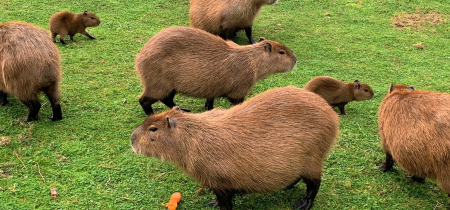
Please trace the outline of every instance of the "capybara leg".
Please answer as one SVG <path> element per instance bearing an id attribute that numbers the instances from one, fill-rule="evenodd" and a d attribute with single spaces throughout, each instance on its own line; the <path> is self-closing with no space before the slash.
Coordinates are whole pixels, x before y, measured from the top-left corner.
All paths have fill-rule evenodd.
<path id="1" fill-rule="evenodd" d="M 345 105 L 348 103 L 341 103 L 337 104 L 338 109 L 339 108 L 341 116 L 342 115 L 346 115 L 345 110 Z"/>
<path id="2" fill-rule="evenodd" d="M 299 178 L 293 182 L 293 183 L 288 186 L 283 189 L 285 190 L 289 190 L 295 187 L 295 186 L 301 179 L 301 177 Z"/>
<path id="3" fill-rule="evenodd" d="M 229 101 L 234 105 L 236 105 L 242 103 L 244 100 L 244 98 L 232 99 L 234 98 L 228 98 Z"/>
<path id="4" fill-rule="evenodd" d="M 206 107 L 208 111 L 209 110 L 213 109 L 214 101 L 216 99 L 212 98 L 208 98 L 205 104 L 205 109 Z"/>
<path id="5" fill-rule="evenodd" d="M 58 86 L 56 85 L 55 85 L 48 87 L 45 91 L 46 95 L 49 100 L 51 104 L 53 114 L 49 118 L 53 121 L 58 121 L 62 119 L 62 113 L 60 105 L 59 97 L 59 93 Z"/>
<path id="6" fill-rule="evenodd" d="M 443 168 L 441 173 L 437 178 L 437 180 L 439 183 L 444 192 L 446 192 L 449 197 L 450 197 L 450 171 L 450 167 L 445 167 L 447 168 Z"/>
<path id="7" fill-rule="evenodd" d="M 176 93 L 176 92 L 174 89 L 170 94 L 161 100 L 162 104 L 163 103 L 170 108 L 172 108 L 177 105 L 175 103 L 173 100 Z"/>
<path id="8" fill-rule="evenodd" d="M 153 114 L 153 110 L 151 105 L 158 101 L 159 100 L 148 97 L 142 96 L 139 100 L 139 102 L 141 105 L 144 111 L 147 115 L 149 115 Z"/>
<path id="9" fill-rule="evenodd" d="M 216 195 L 219 208 L 221 209 L 219 210 L 232 210 L 232 200 L 235 194 L 233 191 L 225 190 L 219 190 L 213 189 L 215 195 Z"/>
<path id="10" fill-rule="evenodd" d="M 91 39 L 95 39 L 95 37 L 90 34 L 86 31 L 83 31 L 82 34 L 90 38 Z"/>
<path id="11" fill-rule="evenodd" d="M 52 39 L 54 43 L 56 43 L 56 39 L 57 33 L 52 33 Z"/>
<path id="12" fill-rule="evenodd" d="M 71 43 L 72 42 L 74 42 L 74 38 L 73 40 L 74 36 L 75 35 L 69 35 Z"/>
<path id="13" fill-rule="evenodd" d="M 244 29 L 247 37 L 249 41 L 250 44 L 252 44 L 256 43 L 253 38 L 252 35 L 252 27 L 250 27 L 252 26 L 248 27 Z"/>
<path id="14" fill-rule="evenodd" d="M 37 120 L 40 108 L 41 108 L 41 105 L 37 98 L 37 96 L 35 100 L 31 100 L 23 101 L 22 102 L 28 107 L 29 111 L 28 117 L 19 119 L 25 121 L 30 121 Z"/>
<path id="15" fill-rule="evenodd" d="M 308 210 L 312 208 L 313 204 L 313 202 L 317 194 L 320 187 L 321 181 L 320 179 L 313 179 L 305 178 L 304 181 L 305 182 L 307 186 L 306 193 L 302 200 L 294 205 L 293 208 L 293 209 L 298 210 Z"/>
<path id="16" fill-rule="evenodd" d="M 389 170 L 393 167 L 394 161 L 394 160 L 390 153 L 386 152 L 386 159 L 385 163 L 381 164 L 379 167 L 382 172 L 385 172 Z"/>
<path id="17" fill-rule="evenodd" d="M 7 96 L 6 92 L 0 90 L 0 105 L 3 106 L 4 106 L 8 103 Z"/>
<path id="18" fill-rule="evenodd" d="M 419 183 L 425 183 L 425 178 L 419 177 L 413 175 L 409 177 L 412 181 Z"/>
<path id="19" fill-rule="evenodd" d="M 64 44 L 65 46 L 66 42 L 64 40 L 67 35 L 67 32 L 61 32 L 59 35 L 61 44 Z"/>

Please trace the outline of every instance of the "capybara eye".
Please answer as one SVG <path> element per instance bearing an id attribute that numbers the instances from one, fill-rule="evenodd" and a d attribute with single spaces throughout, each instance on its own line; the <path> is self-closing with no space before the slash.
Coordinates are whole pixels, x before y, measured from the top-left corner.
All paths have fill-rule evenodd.
<path id="1" fill-rule="evenodd" d="M 151 127 L 150 126 L 149 131 L 154 132 L 158 130 L 159 129 L 155 127 Z"/>
<path id="2" fill-rule="evenodd" d="M 366 92 L 368 92 L 368 89 L 363 90 Z"/>
<path id="3" fill-rule="evenodd" d="M 279 55 L 280 53 L 281 55 L 285 54 L 285 51 L 279 51 Z"/>
<path id="4" fill-rule="evenodd" d="M 94 17 L 89 17 L 93 20 L 94 20 Z"/>

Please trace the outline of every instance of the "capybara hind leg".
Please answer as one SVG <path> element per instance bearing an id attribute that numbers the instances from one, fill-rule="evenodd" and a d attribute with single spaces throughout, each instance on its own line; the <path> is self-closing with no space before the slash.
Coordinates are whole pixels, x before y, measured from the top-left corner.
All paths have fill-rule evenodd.
<path id="1" fill-rule="evenodd" d="M 61 44 L 64 44 L 65 46 L 66 42 L 64 40 L 67 35 L 67 32 L 61 32 L 59 35 L 60 40 Z"/>
<path id="2" fill-rule="evenodd" d="M 57 33 L 52 33 L 52 39 L 53 43 L 56 43 L 56 39 Z"/>
<path id="3" fill-rule="evenodd" d="M 208 98 L 205 104 L 205 109 L 206 107 L 208 111 L 209 110 L 213 109 L 214 101 L 216 99 L 212 98 Z"/>
<path id="4" fill-rule="evenodd" d="M 303 179 L 307 186 L 306 193 L 302 200 L 294 205 L 293 208 L 293 209 L 298 210 L 308 210 L 312 208 L 313 204 L 313 202 L 317 194 L 320 187 L 321 181 L 321 179 L 312 179 L 307 178 Z"/>
<path id="5" fill-rule="evenodd" d="M 46 95 L 49 100 L 51 104 L 53 114 L 49 117 L 53 121 L 58 121 L 62 119 L 62 113 L 60 103 L 60 99 L 58 87 L 57 85 L 52 85 L 54 86 L 48 87 L 45 91 Z"/>
<path id="6" fill-rule="evenodd" d="M 217 198 L 218 205 L 220 209 L 221 210 L 232 210 L 232 205 L 233 207 L 232 201 L 235 194 L 235 192 L 228 190 L 219 190 L 213 189 L 213 191 Z"/>
<path id="7" fill-rule="evenodd" d="M 342 115 L 346 115 L 345 110 L 345 105 L 348 103 L 341 103 L 337 104 L 338 109 L 340 110 L 340 114 Z"/>
<path id="8" fill-rule="evenodd" d="M 253 38 L 252 35 L 252 27 L 250 27 L 252 26 L 248 27 L 244 29 L 247 37 L 249 41 L 250 44 L 252 44 L 256 43 Z"/>
<path id="9" fill-rule="evenodd" d="M 383 172 L 385 172 L 389 170 L 393 167 L 394 161 L 394 160 L 390 153 L 386 152 L 386 159 L 385 163 L 384 163 L 380 165 L 379 166 L 380 170 Z"/>
<path id="10" fill-rule="evenodd" d="M 141 105 L 144 111 L 147 115 L 150 115 L 154 113 L 151 105 L 158 101 L 159 100 L 148 97 L 142 96 L 139 100 L 139 102 Z"/>
<path id="11" fill-rule="evenodd" d="M 22 101 L 28 108 L 29 109 L 29 113 L 27 117 L 20 118 L 20 120 L 25 121 L 30 121 L 37 120 L 38 118 L 39 111 L 41 107 L 41 105 L 36 96 L 34 100 L 30 100 Z"/>
<path id="12" fill-rule="evenodd" d="M 69 35 L 71 43 L 72 42 L 74 42 L 74 38 L 73 40 L 74 36 L 75 35 Z"/>
<path id="13" fill-rule="evenodd" d="M 449 197 L 450 197 L 450 167 L 446 167 L 448 168 L 443 168 L 440 175 L 437 178 L 437 180 L 439 183 L 444 192 L 446 192 Z"/>
<path id="14" fill-rule="evenodd" d="M 296 180 L 288 186 L 283 189 L 284 190 L 289 190 L 295 187 L 295 185 L 302 179 L 300 178 L 299 178 Z"/>
<path id="15" fill-rule="evenodd" d="M 3 106 L 4 106 L 8 103 L 7 96 L 6 92 L 2 91 L 0 91 L 0 105 Z"/>
<path id="16" fill-rule="evenodd" d="M 90 34 L 86 31 L 83 31 L 82 34 L 90 38 L 91 39 L 95 39 L 95 37 Z"/>
<path id="17" fill-rule="evenodd" d="M 232 99 L 234 98 L 228 98 L 229 101 L 234 105 L 236 105 L 242 103 L 244 100 L 244 98 Z"/>

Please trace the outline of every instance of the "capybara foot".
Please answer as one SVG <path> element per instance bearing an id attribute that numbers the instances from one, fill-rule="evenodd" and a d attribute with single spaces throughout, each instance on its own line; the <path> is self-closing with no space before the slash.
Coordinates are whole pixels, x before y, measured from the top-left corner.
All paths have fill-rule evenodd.
<path id="1" fill-rule="evenodd" d="M 217 207 L 218 206 L 218 202 L 219 201 L 215 200 L 212 202 L 208 203 L 208 207 L 209 206 L 213 208 Z"/>
<path id="2" fill-rule="evenodd" d="M 58 121 L 62 120 L 62 117 L 56 117 L 52 114 L 47 117 L 53 121 Z"/>
<path id="3" fill-rule="evenodd" d="M 387 167 L 386 163 L 380 163 L 376 165 L 379 167 L 380 171 L 385 172 L 387 172 L 390 168 Z"/>
<path id="4" fill-rule="evenodd" d="M 313 204 L 313 200 L 309 199 L 303 199 L 298 203 L 294 204 L 293 208 L 291 209 L 296 210 L 307 210 L 311 209 Z"/>
<path id="5" fill-rule="evenodd" d="M 18 121 L 22 122 L 26 122 L 35 121 L 39 118 L 38 117 L 32 118 L 27 117 L 29 116 L 24 116 L 19 118 L 18 117 Z"/>
<path id="6" fill-rule="evenodd" d="M 418 177 L 413 175 L 408 176 L 406 177 L 408 178 L 415 182 L 420 183 L 425 183 L 425 178 Z"/>

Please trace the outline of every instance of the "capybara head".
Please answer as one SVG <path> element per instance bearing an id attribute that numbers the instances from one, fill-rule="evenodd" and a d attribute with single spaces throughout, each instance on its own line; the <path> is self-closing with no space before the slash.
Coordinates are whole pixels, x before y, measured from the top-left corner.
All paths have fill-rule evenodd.
<path id="1" fill-rule="evenodd" d="M 374 94 L 373 89 L 372 91 L 371 87 L 364 83 L 362 83 L 357 80 L 355 80 L 354 83 L 354 96 L 357 101 L 369 100 L 369 99 L 373 98 Z"/>
<path id="2" fill-rule="evenodd" d="M 267 4 L 270 5 L 271 5 L 277 2 L 277 0 L 266 0 Z"/>
<path id="3" fill-rule="evenodd" d="M 100 23 L 100 19 L 93 13 L 86 11 L 85 10 L 82 14 L 83 16 L 82 21 L 85 27 L 94 27 L 99 25 Z"/>
<path id="4" fill-rule="evenodd" d="M 413 91 L 415 90 L 413 86 L 409 86 L 409 87 L 403 84 L 391 84 L 389 88 L 388 93 L 390 93 L 394 91 L 399 92 L 404 92 Z"/>
<path id="5" fill-rule="evenodd" d="M 264 64 L 269 65 L 267 69 L 273 69 L 274 71 L 270 73 L 278 73 L 291 71 L 294 67 L 297 59 L 293 51 L 292 51 L 282 44 L 271 40 L 260 39 L 259 43 L 254 44 L 259 47 L 267 53 L 262 54 L 263 57 L 261 58 L 264 62 Z"/>

